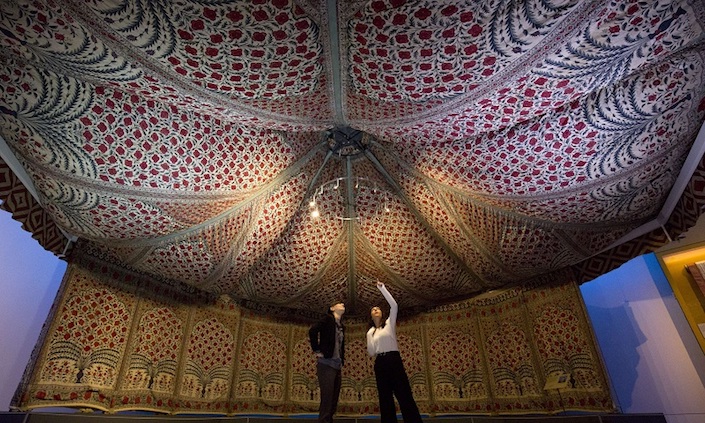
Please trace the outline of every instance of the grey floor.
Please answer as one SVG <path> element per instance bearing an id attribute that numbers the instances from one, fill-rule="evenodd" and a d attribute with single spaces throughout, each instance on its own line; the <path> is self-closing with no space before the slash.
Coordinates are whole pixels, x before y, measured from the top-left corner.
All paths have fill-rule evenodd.
<path id="1" fill-rule="evenodd" d="M 35 411 L 30 413 L 12 412 L 0 412 L 0 423 L 125 423 L 129 422 L 146 423 L 164 423 L 168 422 L 181 423 L 318 423 L 314 417 L 294 417 L 244 416 L 227 417 L 213 416 L 189 416 L 148 415 L 144 413 L 105 414 L 99 413 L 51 413 Z M 541 422 L 552 423 L 666 423 L 665 416 L 658 414 L 605 414 L 601 415 L 530 416 L 466 416 L 428 417 L 424 418 L 424 423 L 537 423 Z M 379 418 L 372 417 L 352 418 L 344 417 L 336 418 L 334 423 L 379 423 Z"/>

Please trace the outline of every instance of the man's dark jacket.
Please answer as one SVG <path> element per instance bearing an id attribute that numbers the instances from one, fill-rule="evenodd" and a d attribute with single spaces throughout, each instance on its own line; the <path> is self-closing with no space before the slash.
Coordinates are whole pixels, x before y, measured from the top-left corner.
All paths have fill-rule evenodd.
<path id="1" fill-rule="evenodd" d="M 324 356 L 324 358 L 332 358 L 335 346 L 336 323 L 334 318 L 331 314 L 327 314 L 322 320 L 312 326 L 309 331 L 309 336 L 312 350 L 315 352 L 321 352 Z M 344 362 L 344 336 L 340 351 L 341 361 Z"/>

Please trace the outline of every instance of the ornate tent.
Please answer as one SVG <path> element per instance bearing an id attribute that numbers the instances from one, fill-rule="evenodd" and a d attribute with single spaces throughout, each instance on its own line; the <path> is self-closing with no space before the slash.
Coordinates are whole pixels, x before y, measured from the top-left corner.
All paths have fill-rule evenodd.
<path id="1" fill-rule="evenodd" d="M 609 393 L 575 284 L 681 234 L 699 217 L 704 200 L 705 10 L 704 1 L 536 1 L 134 0 L 8 0 L 0 4 L 0 200 L 46 248 L 71 261 L 51 318 L 14 404 L 27 409 L 58 403 L 109 410 L 148 409 L 163 412 L 239 413 L 244 411 L 293 412 L 315 409 L 316 387 L 301 321 L 270 321 L 255 310 L 311 317 L 338 299 L 346 301 L 349 315 L 360 318 L 380 299 L 374 281 L 386 282 L 409 317 L 399 343 L 411 353 L 410 373 L 423 412 L 554 413 L 568 400 L 575 410 L 611 410 Z M 341 405 L 350 414 L 376 412 L 367 358 L 352 355 Z M 563 398 L 542 388 L 549 375 L 570 374 L 571 384 Z M 458 360 L 447 369 L 438 354 L 454 353 Z M 352 335 L 364 333 L 359 320 L 351 325 Z"/>
<path id="2" fill-rule="evenodd" d="M 267 1 L 11 1 L 1 3 L 0 126 L 3 158 L 66 239 L 53 249 L 76 244 L 92 255 L 185 290 L 228 296 L 243 305 L 321 311 L 334 297 L 346 300 L 350 313 L 364 314 L 375 297 L 374 280 L 396 287 L 402 309 L 418 310 L 514 285 L 535 276 L 580 263 L 616 245 L 664 224 L 701 157 L 703 140 L 696 138 L 704 117 L 705 5 L 702 1 L 376 1 L 271 0 Z"/>

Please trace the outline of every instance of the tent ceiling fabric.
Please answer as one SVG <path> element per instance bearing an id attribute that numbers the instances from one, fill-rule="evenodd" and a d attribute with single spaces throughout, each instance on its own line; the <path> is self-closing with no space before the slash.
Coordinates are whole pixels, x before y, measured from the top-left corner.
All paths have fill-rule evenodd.
<path id="1" fill-rule="evenodd" d="M 583 261 L 658 215 L 694 143 L 705 112 L 705 3 L 701 1 L 339 1 L 293 0 L 227 1 L 65 0 L 39 1 L 8 0 L 1 3 L 0 135 L 30 179 L 42 205 L 63 230 L 115 262 L 135 270 L 243 302 L 321 312 L 334 298 L 346 301 L 350 313 L 363 315 L 381 299 L 374 285 L 376 278 L 387 283 L 403 309 L 419 309 L 473 296 Z"/>

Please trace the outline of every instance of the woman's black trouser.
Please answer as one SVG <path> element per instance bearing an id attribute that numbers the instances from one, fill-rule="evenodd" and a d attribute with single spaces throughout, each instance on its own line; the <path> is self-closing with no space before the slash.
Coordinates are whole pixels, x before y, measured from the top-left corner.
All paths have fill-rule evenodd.
<path id="1" fill-rule="evenodd" d="M 381 423 L 396 423 L 397 421 L 394 398 L 395 396 L 399 404 L 404 423 L 420 423 L 422 422 L 418 408 L 413 397 L 408 377 L 405 371 L 401 357 L 398 351 L 393 351 L 382 354 L 378 354 L 376 358 L 374 367 L 379 398 L 381 419 Z"/>

